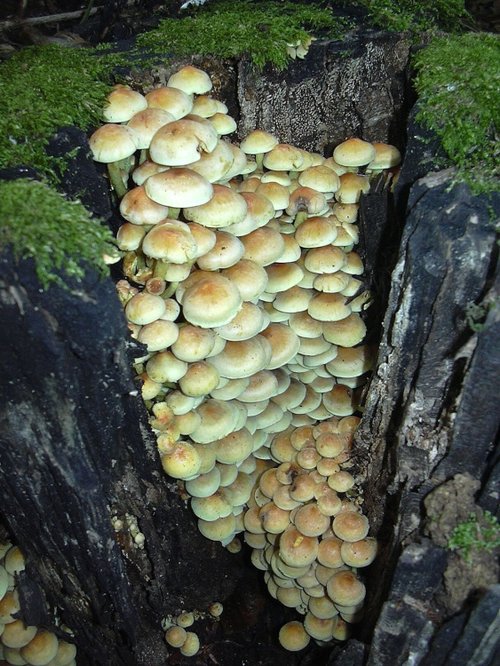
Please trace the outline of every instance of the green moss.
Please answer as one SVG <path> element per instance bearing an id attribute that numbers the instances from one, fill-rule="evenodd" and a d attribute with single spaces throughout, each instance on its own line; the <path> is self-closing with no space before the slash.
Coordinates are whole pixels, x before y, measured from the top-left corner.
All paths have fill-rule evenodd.
<path id="1" fill-rule="evenodd" d="M 500 547 L 500 527 L 497 519 L 490 512 L 486 511 L 479 519 L 475 513 L 471 513 L 468 519 L 455 527 L 448 542 L 448 548 L 451 550 L 458 550 L 465 560 L 469 561 L 473 551 L 482 550 L 492 551 Z"/>
<path id="2" fill-rule="evenodd" d="M 470 18 L 465 8 L 465 0 L 361 0 L 357 3 L 367 8 L 369 16 L 375 25 L 385 29 L 397 31 L 408 31 L 419 33 L 423 31 L 439 29 L 452 32 L 460 29 L 464 21 Z"/>
<path id="3" fill-rule="evenodd" d="M 0 65 L 0 91 L 2 102 L 2 113 L 0 117 L 0 167 L 16 166 L 22 164 L 32 166 L 48 176 L 53 175 L 54 160 L 46 155 L 44 148 L 51 135 L 59 128 L 66 125 L 75 125 L 85 129 L 100 122 L 104 100 L 110 89 L 110 72 L 115 59 L 105 55 L 99 55 L 92 49 L 75 49 L 54 45 L 25 48 Z"/>
<path id="4" fill-rule="evenodd" d="M 80 202 L 67 200 L 59 193 L 44 183 L 25 179 L 0 182 L 0 247 L 11 246 L 16 258 L 34 258 L 38 278 L 45 289 L 54 283 L 64 286 L 64 282 L 59 275 L 61 271 L 68 276 L 80 279 L 84 276 L 84 264 L 91 265 L 104 275 L 108 272 L 102 254 L 112 252 L 112 235 L 109 229 L 91 217 L 89 212 Z"/>
<path id="5" fill-rule="evenodd" d="M 471 34 L 436 38 L 415 56 L 414 62 L 417 72 L 415 83 L 419 98 L 420 110 L 416 119 L 437 134 L 450 159 L 458 167 L 457 180 L 468 182 L 475 193 L 490 192 L 498 188 L 499 156 L 498 130 L 500 123 L 500 37 L 490 34 Z"/>
<path id="6" fill-rule="evenodd" d="M 267 63 L 272 63 L 279 69 L 284 69 L 290 60 L 287 50 L 287 44 L 306 43 L 315 30 L 326 30 L 332 39 L 345 33 L 347 22 L 332 15 L 329 10 L 309 5 L 274 1 L 254 3 L 248 1 L 218 0 L 199 8 L 193 15 L 178 19 L 163 19 L 157 28 L 138 37 L 138 44 L 151 52 L 160 54 L 171 53 L 178 56 L 194 54 L 212 55 L 222 58 L 230 58 L 248 54 L 255 65 L 260 69 Z"/>

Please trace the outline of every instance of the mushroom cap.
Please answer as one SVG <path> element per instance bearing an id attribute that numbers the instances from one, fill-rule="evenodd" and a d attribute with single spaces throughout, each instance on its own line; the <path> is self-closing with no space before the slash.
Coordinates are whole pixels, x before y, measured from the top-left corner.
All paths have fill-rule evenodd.
<path id="1" fill-rule="evenodd" d="M 351 570 L 342 570 L 334 574 L 327 582 L 327 593 L 334 603 L 336 603 L 347 606 L 353 606 L 360 603 L 364 599 L 366 592 L 364 585 Z"/>
<path id="2" fill-rule="evenodd" d="M 214 273 L 200 279 L 186 289 L 182 299 L 182 306 L 184 317 L 190 323 L 205 328 L 222 326 L 230 322 L 239 310 L 243 302 L 237 287 L 229 280 L 222 275 Z"/>
<path id="3" fill-rule="evenodd" d="M 328 641 L 332 639 L 333 631 L 336 621 L 335 617 L 321 619 L 309 611 L 304 618 L 304 628 L 311 637 L 317 640 L 324 641 Z"/>
<path id="4" fill-rule="evenodd" d="M 221 476 L 219 468 L 215 465 L 212 470 L 206 474 L 202 474 L 185 482 L 185 486 L 186 490 L 191 497 L 207 497 L 215 493 L 219 489 Z"/>
<path id="5" fill-rule="evenodd" d="M 333 521 L 332 526 L 333 531 L 336 536 L 346 542 L 353 542 L 362 540 L 367 536 L 369 528 L 369 523 L 367 518 L 363 514 L 353 511 L 343 511 L 336 515 Z"/>
<path id="6" fill-rule="evenodd" d="M 224 103 L 210 96 L 202 94 L 196 97 L 193 104 L 192 113 L 205 118 L 211 118 L 215 113 L 227 114 L 228 108 Z"/>
<path id="7" fill-rule="evenodd" d="M 222 352 L 212 358 L 212 361 L 222 377 L 226 377 L 230 379 L 235 379 L 243 377 L 249 377 L 259 371 L 265 369 L 268 365 L 272 355 L 272 349 L 270 344 L 266 338 L 260 334 L 247 340 L 239 341 L 228 341 Z"/>
<path id="8" fill-rule="evenodd" d="M 25 659 L 27 663 L 33 666 L 44 666 L 54 659 L 58 651 L 58 639 L 56 635 L 48 631 L 39 631 L 28 644 L 21 648 L 21 656 Z"/>
<path id="9" fill-rule="evenodd" d="M 213 193 L 213 188 L 209 181 L 202 176 L 190 169 L 184 168 L 170 168 L 172 169 L 152 175 L 146 180 L 144 185 L 146 193 L 149 197 L 158 203 L 175 208 L 181 208 L 200 205 L 209 201 Z"/>
<path id="10" fill-rule="evenodd" d="M 326 273 L 317 275 L 314 281 L 313 286 L 316 291 L 320 291 L 328 293 L 343 293 L 343 290 L 346 289 L 349 284 L 351 279 L 349 275 L 341 270 L 334 273 Z"/>
<path id="11" fill-rule="evenodd" d="M 185 166 L 200 159 L 200 155 L 202 151 L 210 153 L 215 149 L 218 141 L 218 136 L 214 129 L 203 124 L 189 119 L 184 118 L 166 124 L 159 128 L 152 138 L 149 147 L 150 156 L 153 161 L 159 164 L 171 166 Z"/>
<path id="12" fill-rule="evenodd" d="M 217 440 L 216 449 L 216 458 L 218 462 L 227 465 L 240 464 L 252 453 L 253 447 L 253 440 L 251 435 L 245 427 L 241 429 L 230 433 L 224 437 Z"/>
<path id="13" fill-rule="evenodd" d="M 276 144 L 270 151 L 265 154 L 263 161 L 264 166 L 268 169 L 279 171 L 293 171 L 299 169 L 302 165 L 304 161 L 304 157 L 300 149 L 288 144 Z"/>
<path id="14" fill-rule="evenodd" d="M 132 175 L 132 179 L 134 183 L 139 186 L 144 184 L 148 177 L 152 175 L 170 169 L 167 166 L 159 165 L 149 160 L 145 160 L 144 162 L 139 165 L 133 170 Z"/>
<path id="15" fill-rule="evenodd" d="M 128 302 L 125 308 L 125 314 L 128 321 L 134 324 L 145 325 L 150 323 L 160 318 L 165 312 L 165 302 L 163 298 L 144 291 L 134 295 Z"/>
<path id="16" fill-rule="evenodd" d="M 283 292 L 297 285 L 301 280 L 303 276 L 303 271 L 300 266 L 294 263 L 274 263 L 265 268 L 268 275 L 268 283 L 266 287 L 267 293 L 274 293 Z"/>
<path id="17" fill-rule="evenodd" d="M 103 163 L 113 163 L 129 157 L 134 154 L 137 149 L 137 139 L 134 131 L 128 126 L 109 123 L 98 128 L 91 136 L 89 140 L 89 144 L 94 160 Z"/>
<path id="18" fill-rule="evenodd" d="M 257 129 L 251 132 L 240 142 L 240 149 L 246 154 L 256 155 L 268 152 L 274 148 L 278 143 L 278 139 L 273 135 L 263 130 Z"/>
<path id="19" fill-rule="evenodd" d="M 143 186 L 139 186 L 133 188 L 126 193 L 120 202 L 120 212 L 124 219 L 133 224 L 138 225 L 151 225 L 156 224 L 168 217 L 168 207 L 162 205 L 153 201 L 147 194 Z"/>
<path id="20" fill-rule="evenodd" d="M 167 83 L 168 86 L 180 89 L 189 94 L 195 93 L 198 94 L 204 94 L 208 92 L 212 89 L 212 82 L 209 75 L 204 71 L 192 65 L 186 65 L 170 76 Z"/>
<path id="21" fill-rule="evenodd" d="M 367 166 L 367 172 L 380 171 L 380 170 L 389 169 L 400 164 L 401 160 L 401 152 L 393 145 L 380 142 L 373 142 L 373 146 L 375 150 L 375 156 Z"/>
<path id="22" fill-rule="evenodd" d="M 282 236 L 278 231 L 266 226 L 257 229 L 242 237 L 242 241 L 245 247 L 244 258 L 255 262 L 262 266 L 267 266 L 279 260 L 285 248 L 285 244 Z"/>
<path id="23" fill-rule="evenodd" d="M 179 334 L 177 339 L 172 345 L 171 352 L 180 360 L 188 362 L 193 362 L 205 359 L 214 347 L 215 341 L 215 333 L 210 329 L 198 327 L 191 324 L 186 324 L 179 327 Z"/>
<path id="24" fill-rule="evenodd" d="M 179 119 L 190 113 L 193 105 L 193 96 L 186 93 L 180 89 L 168 86 L 164 86 L 155 89 L 146 94 L 146 98 L 149 107 L 162 109 L 173 115 L 175 119 Z"/>
<path id="25" fill-rule="evenodd" d="M 188 479 L 194 476 L 200 472 L 201 464 L 201 459 L 197 451 L 192 444 L 186 441 L 177 441 L 170 452 L 164 454 L 161 458 L 162 467 L 168 475 L 178 479 Z"/>
<path id="26" fill-rule="evenodd" d="M 200 642 L 199 638 L 197 634 L 193 632 L 186 632 L 186 638 L 184 642 L 180 648 L 180 653 L 184 656 L 189 657 L 193 656 L 197 654 L 200 648 Z"/>
<path id="27" fill-rule="evenodd" d="M 5 647 L 12 648 L 21 648 L 28 644 L 35 636 L 37 632 L 37 627 L 33 626 L 26 626 L 22 620 L 17 619 L 6 624 L 2 633 L 1 641 Z"/>
<path id="28" fill-rule="evenodd" d="M 340 294 L 320 292 L 312 298 L 308 306 L 307 313 L 313 318 L 323 322 L 328 322 L 341 320 L 347 317 L 351 314 L 351 308 L 346 302 L 346 298 Z"/>
<path id="29" fill-rule="evenodd" d="M 140 93 L 131 89 L 129 86 L 117 85 L 107 97 L 105 107 L 103 111 L 103 116 L 104 120 L 110 123 L 119 123 L 127 121 L 137 113 L 147 108 L 147 101 L 144 96 Z"/>
<path id="30" fill-rule="evenodd" d="M 276 310 L 282 313 L 286 313 L 292 316 L 295 313 L 304 313 L 307 309 L 310 302 L 314 294 L 313 290 L 302 287 L 299 282 L 299 284 L 276 294 L 276 297 L 273 302 L 273 305 Z M 301 269 L 304 274 L 304 269 L 301 265 Z"/>
<path id="31" fill-rule="evenodd" d="M 315 248 L 325 246 L 330 244 L 337 238 L 337 228 L 331 216 L 312 216 L 307 219 L 298 226 L 295 232 L 295 238 L 300 247 L 305 248 Z"/>
<path id="32" fill-rule="evenodd" d="M 346 378 L 359 376 L 370 370 L 372 363 L 372 357 L 371 348 L 366 345 L 360 345 L 356 347 L 343 347 L 339 346 L 337 356 L 327 364 L 327 369 L 333 376 L 341 378 L 346 377 Z"/>
<path id="33" fill-rule="evenodd" d="M 171 321 L 159 319 L 142 327 L 137 337 L 138 341 L 146 345 L 148 352 L 154 352 L 166 349 L 172 345 L 177 340 L 179 333 L 178 325 Z"/>
<path id="34" fill-rule="evenodd" d="M 345 564 L 357 568 L 368 566 L 374 561 L 377 553 L 377 543 L 375 539 L 370 537 L 368 537 L 361 540 L 353 542 L 343 542 L 341 548 L 341 555 Z"/>
<path id="35" fill-rule="evenodd" d="M 307 270 L 317 274 L 328 274 L 343 270 L 347 260 L 346 255 L 341 249 L 330 244 L 323 246 L 313 248 L 308 250 L 305 256 L 304 265 Z"/>
<path id="36" fill-rule="evenodd" d="M 214 184 L 212 198 L 204 204 L 193 207 L 185 207 L 183 213 L 186 219 L 209 228 L 220 228 L 241 222 L 245 218 L 248 208 L 245 198 L 230 188 L 219 184 Z"/>
<path id="37" fill-rule="evenodd" d="M 217 112 L 210 116 L 210 121 L 219 136 L 223 136 L 231 134 L 237 130 L 237 123 L 231 116 L 224 112 Z"/>
<path id="38" fill-rule="evenodd" d="M 168 219 L 164 222 L 156 225 L 145 235 L 142 245 L 142 250 L 146 256 L 177 264 L 182 264 L 193 260 L 197 255 L 197 244 L 188 226 L 175 220 Z"/>
<path id="39" fill-rule="evenodd" d="M 205 521 L 201 519 L 198 520 L 198 528 L 202 535 L 211 540 L 224 542 L 231 537 L 234 533 L 236 525 L 236 519 L 232 513 L 223 518 L 219 518 L 214 521 Z"/>
<path id="40" fill-rule="evenodd" d="M 310 635 L 306 632 L 302 623 L 298 621 L 291 621 L 282 626 L 279 632 L 279 641 L 283 648 L 289 651 L 295 652 L 304 649 L 310 643 Z"/>
<path id="41" fill-rule="evenodd" d="M 152 138 L 161 127 L 175 120 L 174 115 L 163 109 L 147 107 L 132 116 L 127 124 L 135 133 L 138 149 L 144 150 L 149 148 Z"/>
<path id="42" fill-rule="evenodd" d="M 337 146 L 333 153 L 333 158 L 339 165 L 349 167 L 358 167 L 366 165 L 370 162 L 375 159 L 376 151 L 372 144 L 361 139 L 357 138 L 350 138 Z"/>
<path id="43" fill-rule="evenodd" d="M 340 183 L 338 175 L 331 169 L 328 166 L 320 165 L 309 167 L 300 173 L 298 177 L 298 183 L 302 186 L 311 188 L 324 193 L 334 193 L 338 188 Z"/>
<path id="44" fill-rule="evenodd" d="M 187 372 L 187 363 L 179 360 L 169 351 L 163 351 L 153 354 L 146 364 L 146 371 L 150 379 L 159 383 L 176 382 Z"/>
<path id="45" fill-rule="evenodd" d="M 247 204 L 247 211 L 245 217 L 239 222 L 232 224 L 227 230 L 239 237 L 248 235 L 255 230 L 266 225 L 274 216 L 275 212 L 271 201 L 266 197 L 256 192 L 240 190 L 240 194 L 245 200 Z"/>
<path id="46" fill-rule="evenodd" d="M 282 534 L 279 541 L 279 555 L 285 564 L 295 567 L 301 567 L 310 565 L 316 559 L 318 551 L 319 543 L 317 537 L 309 537 L 302 534 L 295 526 L 291 525 Z"/>
<path id="47" fill-rule="evenodd" d="M 219 381 L 219 373 L 211 363 L 204 360 L 189 364 L 187 371 L 179 381 L 179 387 L 184 394 L 191 397 L 200 397 L 209 394 L 217 385 Z"/>
<path id="48" fill-rule="evenodd" d="M 233 266 L 242 258 L 244 251 L 244 247 L 240 240 L 231 234 L 219 228 L 215 233 L 216 241 L 213 248 L 203 255 L 198 256 L 197 261 L 198 266 L 201 270 L 208 271 L 215 271 Z"/>
<path id="49" fill-rule="evenodd" d="M 187 165 L 191 169 L 212 183 L 225 181 L 228 173 L 232 167 L 234 160 L 234 155 L 230 145 L 225 141 L 219 139 L 214 149 L 210 152 L 202 152 L 198 159 Z"/>
<path id="50" fill-rule="evenodd" d="M 293 359 L 298 352 L 300 345 L 300 341 L 298 337 L 292 329 L 285 325 L 277 322 L 271 322 L 268 326 L 261 334 L 269 344 L 271 348 L 271 357 L 265 369 L 274 369 L 282 367 Z"/>
<path id="51" fill-rule="evenodd" d="M 262 331 L 269 323 L 269 319 L 265 312 L 259 306 L 249 302 L 243 302 L 242 307 L 229 323 L 223 326 L 216 327 L 216 333 L 226 340 L 230 341 L 246 340 L 253 337 Z"/>
<path id="52" fill-rule="evenodd" d="M 238 413 L 236 406 L 233 402 L 227 402 L 210 398 L 202 403 L 197 409 L 197 411 L 201 418 L 200 424 L 197 428 L 191 435 L 191 439 L 195 442 L 201 444 L 207 444 L 223 438 L 233 432 L 237 423 Z"/>
<path id="53" fill-rule="evenodd" d="M 191 500 L 191 507 L 194 513 L 197 517 L 210 522 L 230 515 L 232 511 L 232 506 L 226 497 L 226 495 L 223 491 L 219 490 L 214 493 L 206 497 L 193 497 Z"/>
<path id="54" fill-rule="evenodd" d="M 335 195 L 336 200 L 341 203 L 348 204 L 354 204 L 360 201 L 361 194 L 370 192 L 370 184 L 368 178 L 365 176 L 349 172 L 340 176 L 340 186 Z"/>
<path id="55" fill-rule="evenodd" d="M 330 526 L 330 518 L 322 514 L 316 503 L 309 503 L 299 508 L 296 513 L 294 519 L 294 523 L 296 527 L 303 535 L 311 537 L 320 536 Z M 298 455 L 298 462 L 299 460 L 299 455 L 308 452 L 318 453 L 313 449 L 303 449 Z"/>

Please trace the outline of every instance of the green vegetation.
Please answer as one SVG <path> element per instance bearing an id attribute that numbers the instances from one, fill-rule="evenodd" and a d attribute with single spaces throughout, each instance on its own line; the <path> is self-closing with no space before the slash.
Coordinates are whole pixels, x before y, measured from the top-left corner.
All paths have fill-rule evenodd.
<path id="1" fill-rule="evenodd" d="M 460 29 L 464 21 L 470 18 L 465 8 L 465 0 L 359 0 L 360 4 L 367 8 L 369 16 L 375 25 L 382 28 L 395 31 L 409 31 L 417 33 L 429 30 L 442 30 L 452 32 Z"/>
<path id="2" fill-rule="evenodd" d="M 223 58 L 230 58 L 248 54 L 255 65 L 260 69 L 268 62 L 273 64 L 279 69 L 284 69 L 290 60 L 286 45 L 298 43 L 307 44 L 315 30 L 325 30 L 332 39 L 345 33 L 347 22 L 333 16 L 329 10 L 312 5 L 273 1 L 262 3 L 253 3 L 247 0 L 216 0 L 196 10 L 194 15 L 179 19 L 163 19 L 156 29 L 139 36 L 138 44 L 154 54 L 172 53 L 176 55 L 207 54 Z"/>
<path id="3" fill-rule="evenodd" d="M 437 134 L 450 159 L 457 167 L 456 180 L 467 182 L 475 194 L 491 192 L 498 188 L 500 150 L 497 135 L 500 124 L 500 37 L 488 33 L 476 34 L 471 33 L 458 36 L 448 36 L 435 38 L 428 47 L 418 52 L 414 60 L 417 73 L 415 80 L 420 109 L 416 119 Z"/>
<path id="4" fill-rule="evenodd" d="M 90 264 L 103 275 L 107 273 L 107 268 L 103 260 L 103 253 L 117 252 L 112 244 L 112 235 L 110 230 L 91 217 L 89 212 L 80 202 L 68 200 L 44 183 L 26 179 L 0 182 L 0 247 L 12 246 L 15 258 L 34 258 L 38 278 L 45 289 L 55 283 L 64 286 L 64 282 L 58 274 L 59 271 L 80 280 L 85 272 L 83 264 Z"/>
<path id="5" fill-rule="evenodd" d="M 3 108 L 0 117 L 0 167 L 27 165 L 34 167 L 47 176 L 53 177 L 54 160 L 46 155 L 44 148 L 48 140 L 56 130 L 65 125 L 75 125 L 85 129 L 101 122 L 103 104 L 110 87 L 110 72 L 114 61 L 111 56 L 99 55 L 92 49 L 75 49 L 54 45 L 25 48 L 0 65 L 0 90 Z"/>
<path id="6" fill-rule="evenodd" d="M 500 528 L 498 520 L 490 512 L 485 511 L 482 517 L 478 519 L 478 516 L 474 513 L 470 513 L 469 518 L 455 527 L 448 542 L 448 548 L 451 550 L 458 550 L 465 560 L 469 562 L 472 551 L 477 550 L 483 550 L 492 551 L 500 546 Z"/>

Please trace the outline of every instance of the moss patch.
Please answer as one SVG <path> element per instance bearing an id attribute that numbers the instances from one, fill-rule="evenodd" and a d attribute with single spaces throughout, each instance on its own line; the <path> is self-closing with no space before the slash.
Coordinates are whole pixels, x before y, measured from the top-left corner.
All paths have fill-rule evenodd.
<path id="1" fill-rule="evenodd" d="M 438 29 L 451 32 L 460 29 L 464 21 L 471 18 L 465 8 L 465 0 L 359 0 L 358 4 L 367 8 L 369 17 L 376 26 L 389 30 L 419 32 Z"/>
<path id="2" fill-rule="evenodd" d="M 417 71 L 415 82 L 420 104 L 417 120 L 438 135 L 450 159 L 458 167 L 457 180 L 467 182 L 475 193 L 492 192 L 498 188 L 500 150 L 497 135 L 500 123 L 500 37 L 490 34 L 472 34 L 442 37 L 433 40 L 430 45 L 417 54 L 414 61 Z"/>
<path id="3" fill-rule="evenodd" d="M 93 49 L 74 49 L 53 45 L 26 48 L 16 53 L 0 66 L 0 88 L 2 100 L 2 113 L 0 117 L 0 167 L 18 166 L 22 164 L 31 166 L 50 177 L 55 162 L 45 154 L 45 146 L 50 136 L 59 128 L 66 125 L 75 125 L 85 129 L 100 122 L 105 98 L 110 89 L 110 72 L 115 60 L 111 56 L 97 55 Z"/>
<path id="4" fill-rule="evenodd" d="M 138 44 L 151 52 L 160 54 L 171 53 L 178 56 L 196 54 L 211 55 L 222 58 L 232 58 L 247 54 L 259 69 L 270 62 L 279 69 L 284 69 L 290 60 L 287 50 L 287 44 L 307 43 L 315 30 L 326 31 L 331 39 L 343 35 L 349 24 L 343 19 L 334 17 L 329 10 L 305 4 L 293 4 L 289 2 L 275 2 L 253 3 L 246 0 L 216 0 L 195 11 L 193 15 L 178 19 L 163 19 L 157 28 L 138 37 Z"/>
<path id="5" fill-rule="evenodd" d="M 112 251 L 112 235 L 110 230 L 91 217 L 89 212 L 80 202 L 68 200 L 44 183 L 25 179 L 0 182 L 0 247 L 11 246 L 16 258 L 34 258 L 37 275 L 44 289 L 54 283 L 64 286 L 64 282 L 59 275 L 60 270 L 68 276 L 80 279 L 84 276 L 84 263 L 91 265 L 103 275 L 107 274 L 107 268 L 102 257 L 103 253 Z"/>

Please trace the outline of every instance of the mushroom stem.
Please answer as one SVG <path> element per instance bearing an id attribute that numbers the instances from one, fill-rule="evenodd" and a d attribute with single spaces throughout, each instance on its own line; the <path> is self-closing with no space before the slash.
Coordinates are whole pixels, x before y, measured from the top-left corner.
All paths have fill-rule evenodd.
<path id="1" fill-rule="evenodd" d="M 181 209 L 179 208 L 173 208 L 169 207 L 168 216 L 169 219 L 178 219 Z"/>
<path id="2" fill-rule="evenodd" d="M 295 216 L 294 225 L 296 229 L 308 218 L 308 214 L 307 210 L 299 210 Z"/>
<path id="3" fill-rule="evenodd" d="M 179 284 L 179 282 L 171 282 L 170 284 L 163 293 L 162 297 L 166 299 L 171 297 L 175 292 L 176 291 Z"/>
<path id="4" fill-rule="evenodd" d="M 165 280 L 166 278 L 166 274 L 171 263 L 163 260 L 159 259 L 155 261 L 153 273 L 153 278 L 159 278 Z"/>
<path id="5" fill-rule="evenodd" d="M 257 172 L 261 172 L 264 170 L 263 163 L 264 158 L 266 154 L 267 153 L 259 153 L 255 155 L 255 160 L 257 165 L 256 170 Z"/>
<path id="6" fill-rule="evenodd" d="M 117 195 L 121 199 L 126 193 L 128 189 L 127 185 L 130 172 L 133 164 L 133 160 L 130 156 L 121 160 L 108 164 L 108 172 L 111 184 Z"/>

